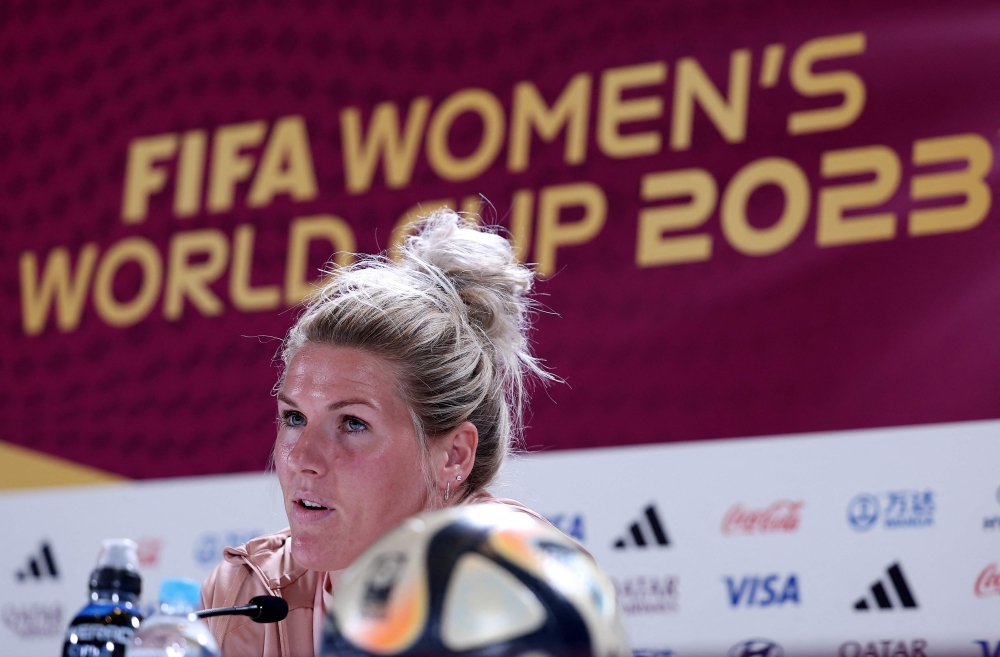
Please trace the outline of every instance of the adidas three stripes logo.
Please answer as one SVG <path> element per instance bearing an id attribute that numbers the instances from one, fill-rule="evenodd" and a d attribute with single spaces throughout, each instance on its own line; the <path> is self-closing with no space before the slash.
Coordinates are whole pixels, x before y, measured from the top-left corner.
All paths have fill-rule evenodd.
<path id="1" fill-rule="evenodd" d="M 651 504 L 644 509 L 642 516 L 630 525 L 626 534 L 615 541 L 613 545 L 615 549 L 624 549 L 630 545 L 636 547 L 645 548 L 653 544 L 664 548 L 670 544 L 665 527 L 659 518 L 655 505 Z"/>
<path id="2" fill-rule="evenodd" d="M 871 609 L 870 600 L 878 607 L 883 610 L 896 608 L 889 596 L 890 588 L 894 592 L 900 606 L 904 608 L 917 608 L 918 604 L 903 573 L 901 566 L 898 562 L 888 567 L 886 571 L 888 582 L 879 579 L 870 586 L 871 598 L 863 597 L 855 603 L 854 609 L 858 611 L 867 611 Z"/>

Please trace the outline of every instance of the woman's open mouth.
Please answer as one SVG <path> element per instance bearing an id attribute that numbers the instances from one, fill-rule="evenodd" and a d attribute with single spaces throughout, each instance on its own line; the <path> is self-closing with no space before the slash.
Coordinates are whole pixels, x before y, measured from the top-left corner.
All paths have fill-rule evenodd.
<path id="1" fill-rule="evenodd" d="M 309 493 L 297 493 L 292 499 L 293 505 L 288 514 L 290 519 L 294 518 L 297 522 L 306 523 L 322 521 L 334 513 L 334 509 L 328 506 L 326 502 L 315 499 Z"/>

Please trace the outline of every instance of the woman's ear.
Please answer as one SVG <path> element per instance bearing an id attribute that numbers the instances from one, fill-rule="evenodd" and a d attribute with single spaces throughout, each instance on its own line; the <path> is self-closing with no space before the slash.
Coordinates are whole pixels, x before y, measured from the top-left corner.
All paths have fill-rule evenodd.
<path id="1" fill-rule="evenodd" d="M 457 489 L 464 485 L 474 465 L 478 441 L 478 429 L 470 422 L 464 422 L 436 442 L 435 451 L 440 450 L 435 461 L 439 464 L 434 473 L 436 484 L 443 491 L 449 490 L 453 496 Z"/>

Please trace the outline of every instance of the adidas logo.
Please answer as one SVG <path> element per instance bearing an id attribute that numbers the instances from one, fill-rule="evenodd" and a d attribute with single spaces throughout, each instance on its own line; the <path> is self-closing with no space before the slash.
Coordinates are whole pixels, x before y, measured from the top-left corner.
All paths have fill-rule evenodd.
<path id="1" fill-rule="evenodd" d="M 658 516 L 655 505 L 651 504 L 644 509 L 643 515 L 629 526 L 628 533 L 614 542 L 614 549 L 625 549 L 627 545 L 643 548 L 653 544 L 663 547 L 669 546 L 670 542 L 664 527 Z"/>
<path id="2" fill-rule="evenodd" d="M 917 608 L 918 605 L 905 578 L 899 563 L 895 563 L 888 567 L 886 573 L 900 605 L 904 608 Z M 875 604 L 881 609 L 891 609 L 895 607 L 887 592 L 887 583 L 883 580 L 878 580 L 871 585 L 870 591 Z M 868 597 L 863 597 L 854 604 L 854 609 L 858 611 L 867 611 L 871 608 Z"/>
<path id="3" fill-rule="evenodd" d="M 38 580 L 48 577 L 55 579 L 59 579 L 59 573 L 51 547 L 48 542 L 42 542 L 41 547 L 38 554 L 29 557 L 26 568 L 22 570 L 17 571 L 15 575 L 18 581 L 22 582 L 30 578 Z"/>

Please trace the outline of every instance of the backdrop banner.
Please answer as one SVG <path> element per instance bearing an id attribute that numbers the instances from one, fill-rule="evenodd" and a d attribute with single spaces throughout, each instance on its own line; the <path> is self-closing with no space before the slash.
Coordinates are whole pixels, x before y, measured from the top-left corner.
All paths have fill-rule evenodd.
<path id="1" fill-rule="evenodd" d="M 27 459 L 22 448 L 68 460 L 47 467 L 72 479 L 186 479 L 0 497 L 4 516 L 25 543 L 3 545 L 7 564 L 4 628 L 53 628 L 58 597 L 63 623 L 76 595 L 31 598 L 25 559 L 46 565 L 43 543 L 84 575 L 99 538 L 120 533 L 191 543 L 205 532 L 204 555 L 282 523 L 281 514 L 241 509 L 181 526 L 186 514 L 203 503 L 198 486 L 259 485 L 274 439 L 274 352 L 325 268 L 394 248 L 421 214 L 448 206 L 501 228 L 539 275 L 535 350 L 565 383 L 536 388 L 525 438 L 528 449 L 551 451 L 512 467 L 527 499 L 586 544 L 617 579 L 638 648 L 658 653 L 780 656 L 814 644 L 844 657 L 931 655 L 930 645 L 1000 657 L 999 637 L 982 622 L 1000 590 L 995 436 L 1000 409 L 1000 211 L 993 207 L 1000 122 L 1000 6 L 993 2 L 553 2 L 197 2 L 128 3 L 57 0 L 0 5 L 0 411 L 8 417 L 0 452 Z M 176 565 L 177 574 L 197 572 L 187 553 Z M 153 499 L 176 482 L 177 498 Z"/>
<path id="2" fill-rule="evenodd" d="M 138 7 L 116 3 L 30 3 L 3 15 L 0 92 L 0 229 L 3 413 L 31 415 L 30 430 L 8 429 L 4 439 L 133 478 L 260 470 L 273 440 L 272 357 L 319 268 L 336 250 L 338 263 L 391 246 L 414 215 L 444 205 L 468 209 L 507 228 L 522 256 L 538 265 L 545 308 L 537 323 L 537 351 L 567 383 L 536 395 L 529 445 L 562 449 L 993 418 L 1000 412 L 1000 278 L 996 274 L 1000 232 L 992 197 L 1000 99 L 1000 7 L 993 3 L 623 3 L 576 6 L 542 2 L 464 3 L 214 3 L 179 1 Z"/>
<path id="3" fill-rule="evenodd" d="M 1000 611 L 1000 480 L 995 465 L 1000 460 L 999 421 L 727 441 L 563 451 L 520 457 L 507 465 L 494 492 L 524 501 L 593 553 L 614 582 L 635 653 L 642 656 L 710 657 L 992 657 L 1000 647 L 997 616 Z M 241 474 L 10 494 L 0 497 L 0 516 L 18 528 L 0 547 L 10 578 L 0 590 L 0 643 L 11 656 L 42 657 L 56 654 L 71 615 L 85 602 L 88 577 L 102 538 L 128 535 L 138 542 L 144 590 L 143 608 L 151 607 L 162 576 L 205 577 L 220 559 L 222 547 L 286 526 L 277 480 L 266 474 Z"/>

